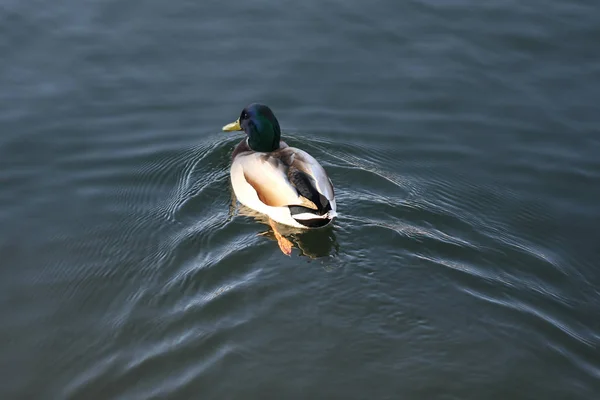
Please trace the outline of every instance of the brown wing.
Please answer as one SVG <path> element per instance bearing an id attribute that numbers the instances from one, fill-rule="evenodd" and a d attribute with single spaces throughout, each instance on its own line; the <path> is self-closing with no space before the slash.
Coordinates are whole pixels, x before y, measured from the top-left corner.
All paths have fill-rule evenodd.
<path id="1" fill-rule="evenodd" d="M 278 207 L 293 205 L 301 205 L 308 208 L 317 209 L 316 205 L 312 202 L 299 194 L 288 178 L 288 165 L 282 160 L 278 158 L 279 152 L 275 152 L 273 155 L 267 154 L 254 153 L 247 155 L 242 155 L 238 157 L 239 161 L 242 165 L 245 180 L 251 185 L 256 192 L 261 202 L 269 206 Z"/>
<path id="2" fill-rule="evenodd" d="M 284 206 L 289 204 L 287 200 L 290 200 L 285 196 L 281 196 L 281 193 L 277 191 L 276 187 L 274 186 L 262 184 L 260 180 L 254 175 L 244 172 L 244 177 L 249 184 L 253 187 L 257 194 L 261 202 L 269 206 L 275 207 L 279 207 Z"/>
<path id="3" fill-rule="evenodd" d="M 269 206 L 275 207 L 279 207 L 291 205 L 300 205 L 315 210 L 319 208 L 311 201 L 303 196 L 300 195 L 294 200 L 284 197 L 272 186 L 261 185 L 259 181 L 255 180 L 250 176 L 244 173 L 244 176 L 246 180 L 254 189 L 256 191 L 260 201 Z M 290 204 L 290 200 L 294 201 Z"/>

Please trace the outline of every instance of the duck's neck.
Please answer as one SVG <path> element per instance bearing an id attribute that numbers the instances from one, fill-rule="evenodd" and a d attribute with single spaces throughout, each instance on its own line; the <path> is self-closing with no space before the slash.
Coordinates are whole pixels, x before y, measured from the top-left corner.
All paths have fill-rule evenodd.
<path id="1" fill-rule="evenodd" d="M 232 154 L 232 160 L 242 153 L 250 151 L 253 151 L 248 144 L 248 138 L 243 138 L 234 149 L 233 153 Z M 278 149 L 283 149 L 289 147 L 284 141 L 280 141 Z"/>

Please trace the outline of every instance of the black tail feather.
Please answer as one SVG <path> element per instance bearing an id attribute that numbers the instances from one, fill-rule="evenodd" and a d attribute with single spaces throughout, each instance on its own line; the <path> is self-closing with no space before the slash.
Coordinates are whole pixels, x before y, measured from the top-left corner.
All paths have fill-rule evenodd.
<path id="1" fill-rule="evenodd" d="M 321 218 L 318 216 L 322 215 L 316 210 L 312 209 L 302 206 L 288 206 L 292 217 L 296 222 L 309 228 L 317 228 L 322 227 L 330 223 L 332 219 L 326 218 Z M 299 214 L 304 214 L 306 213 L 315 214 L 315 219 L 297 219 L 293 216 Z M 330 205 L 328 209 L 331 209 Z"/>
<path id="2" fill-rule="evenodd" d="M 302 225 L 303 225 L 308 228 L 320 228 L 325 226 L 329 224 L 331 221 L 330 219 L 316 218 L 318 219 L 300 220 L 295 220 Z"/>

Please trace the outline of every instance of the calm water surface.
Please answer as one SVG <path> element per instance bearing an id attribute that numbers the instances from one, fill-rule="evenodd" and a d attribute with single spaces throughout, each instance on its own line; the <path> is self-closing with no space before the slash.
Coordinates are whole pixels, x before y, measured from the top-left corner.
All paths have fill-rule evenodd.
<path id="1" fill-rule="evenodd" d="M 599 399 L 600 393 L 600 251 L 598 246 L 600 214 L 600 9 L 596 0 L 463 1 L 168 1 L 62 0 L 55 2 L 3 0 L 0 11 L 0 399 Z M 222 125 L 236 118 L 244 105 L 257 100 L 273 107 L 288 142 L 310 152 L 321 161 L 335 183 L 340 216 L 332 228 L 310 233 L 286 232 L 296 246 L 291 257 L 282 256 L 268 226 L 233 203 L 228 174 L 231 152 L 240 137 L 219 132 Z"/>

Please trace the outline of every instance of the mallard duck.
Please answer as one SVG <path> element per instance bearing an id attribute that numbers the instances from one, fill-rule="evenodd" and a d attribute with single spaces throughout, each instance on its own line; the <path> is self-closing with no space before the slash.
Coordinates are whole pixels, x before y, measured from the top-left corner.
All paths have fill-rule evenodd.
<path id="1" fill-rule="evenodd" d="M 253 103 L 244 108 L 236 121 L 223 127 L 223 131 L 244 131 L 247 136 L 237 145 L 233 152 L 230 173 L 233 190 L 238 200 L 246 206 L 260 213 L 267 215 L 281 249 L 288 255 L 291 251 L 291 243 L 285 243 L 286 239 L 281 236 L 272 221 L 297 228 L 306 229 L 320 228 L 329 224 L 337 215 L 333 184 L 322 166 L 308 153 L 300 149 L 289 146 L 281 140 L 281 134 L 279 122 L 269 107 L 263 104 Z"/>

